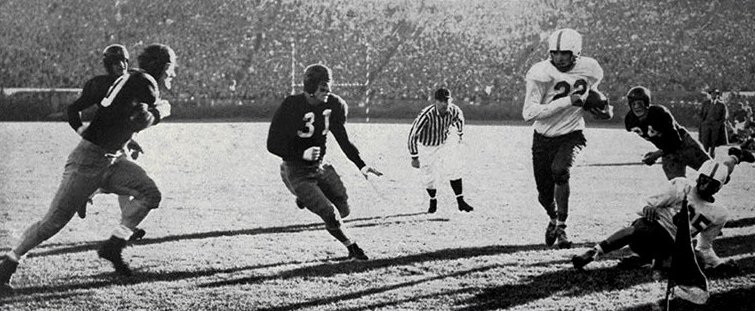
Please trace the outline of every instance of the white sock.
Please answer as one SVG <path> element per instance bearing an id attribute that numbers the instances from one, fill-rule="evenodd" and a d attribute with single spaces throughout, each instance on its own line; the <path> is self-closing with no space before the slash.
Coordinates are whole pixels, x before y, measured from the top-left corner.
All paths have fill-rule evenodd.
<path id="1" fill-rule="evenodd" d="M 346 240 L 342 242 L 344 246 L 348 247 L 352 245 L 353 244 L 355 244 L 355 242 L 354 242 L 349 239 Z"/>
<path id="2" fill-rule="evenodd" d="M 562 221 L 558 220 L 556 224 L 558 225 L 556 226 L 564 226 L 566 225 L 565 222 L 566 221 Z"/>
<path id="3" fill-rule="evenodd" d="M 119 225 L 119 226 L 115 228 L 112 234 L 112 235 L 116 237 L 124 240 L 128 240 L 134 232 L 132 230 L 122 225 Z"/>

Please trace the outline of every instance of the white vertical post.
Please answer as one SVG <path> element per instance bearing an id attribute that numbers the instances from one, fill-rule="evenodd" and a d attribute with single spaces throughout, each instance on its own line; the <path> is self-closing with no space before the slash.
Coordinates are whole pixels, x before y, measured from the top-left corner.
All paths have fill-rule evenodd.
<path id="1" fill-rule="evenodd" d="M 293 38 L 291 40 L 291 95 L 295 95 L 295 44 Z"/>

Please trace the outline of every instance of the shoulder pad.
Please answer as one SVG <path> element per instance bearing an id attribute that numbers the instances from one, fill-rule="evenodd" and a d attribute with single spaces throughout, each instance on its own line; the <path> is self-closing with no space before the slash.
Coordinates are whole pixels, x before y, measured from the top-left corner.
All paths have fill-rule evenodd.
<path id="1" fill-rule="evenodd" d="M 552 75 L 549 74 L 549 70 L 553 66 L 546 60 L 537 63 L 532 66 L 529 70 L 526 75 L 526 79 L 532 80 L 540 82 L 547 82 L 553 80 Z"/>

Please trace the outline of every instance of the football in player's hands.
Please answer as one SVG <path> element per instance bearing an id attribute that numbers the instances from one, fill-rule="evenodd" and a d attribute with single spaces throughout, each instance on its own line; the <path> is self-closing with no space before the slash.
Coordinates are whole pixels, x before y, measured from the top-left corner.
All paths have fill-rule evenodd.
<path id="1" fill-rule="evenodd" d="M 138 103 L 134 108 L 129 118 L 131 128 L 134 132 L 138 132 L 150 126 L 154 123 L 155 119 L 154 115 L 149 111 L 149 106 L 144 103 Z"/>
<path id="2" fill-rule="evenodd" d="M 586 110 L 593 110 L 591 109 L 600 110 L 604 110 L 609 103 L 608 98 L 602 92 L 592 89 L 590 89 L 582 107 Z"/>

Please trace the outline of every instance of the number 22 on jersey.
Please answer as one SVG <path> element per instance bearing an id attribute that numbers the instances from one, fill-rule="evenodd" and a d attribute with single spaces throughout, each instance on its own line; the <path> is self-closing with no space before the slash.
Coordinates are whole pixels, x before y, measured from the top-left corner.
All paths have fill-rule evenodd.
<path id="1" fill-rule="evenodd" d="M 551 101 L 556 100 L 563 97 L 570 96 L 572 87 L 567 81 L 561 81 L 555 84 L 554 89 L 560 93 L 555 94 Z M 587 90 L 587 81 L 583 79 L 579 79 L 574 82 L 573 88 L 575 89 L 574 94 L 583 95 Z"/>
<path id="2" fill-rule="evenodd" d="M 313 136 L 315 131 L 315 125 L 314 125 L 316 118 L 314 112 L 307 112 L 302 119 L 305 123 L 303 130 L 298 130 L 297 135 L 302 138 L 309 138 Z M 324 121 L 324 127 L 321 135 L 327 135 L 329 128 L 329 120 L 331 112 L 331 109 L 325 109 L 322 113 Z"/>

